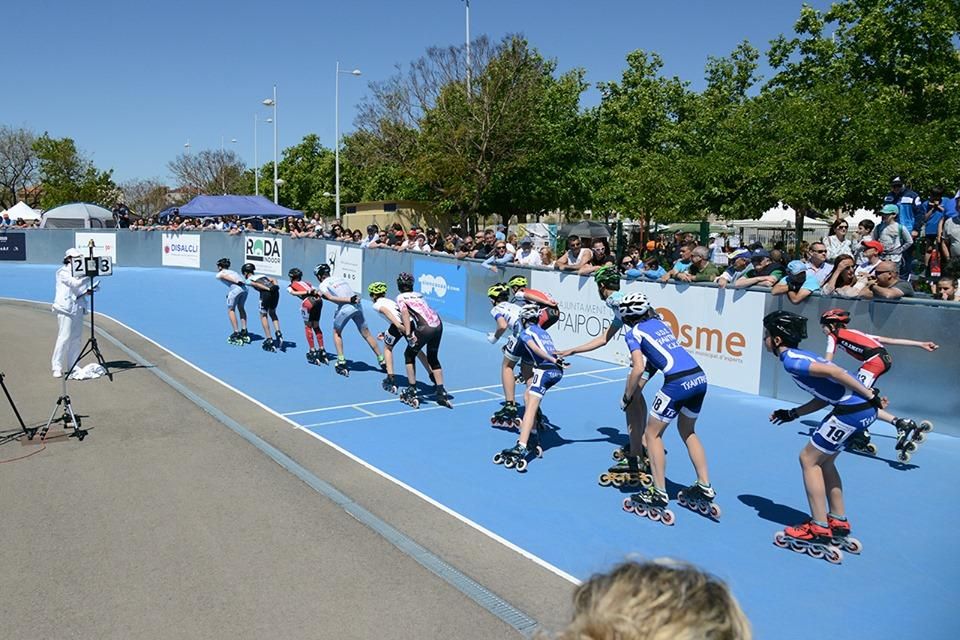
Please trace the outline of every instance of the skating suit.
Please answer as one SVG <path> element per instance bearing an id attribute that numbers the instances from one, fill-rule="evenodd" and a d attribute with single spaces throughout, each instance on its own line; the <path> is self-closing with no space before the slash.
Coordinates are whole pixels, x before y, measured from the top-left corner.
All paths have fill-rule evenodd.
<path id="1" fill-rule="evenodd" d="M 503 353 L 508 360 L 515 363 L 520 361 L 527 353 L 519 339 L 519 335 L 522 329 L 522 326 L 519 320 L 520 310 L 520 306 L 511 302 L 500 302 L 491 309 L 491 316 L 496 320 L 503 318 L 510 333 L 510 337 L 503 349 Z"/>
<path id="2" fill-rule="evenodd" d="M 302 298 L 301 307 L 301 316 L 304 322 L 311 322 L 319 320 L 322 306 L 322 298 L 316 295 L 312 296 L 309 295 Z M 292 294 L 306 294 L 314 289 L 310 283 L 302 281 L 291 282 L 288 288 L 288 292 Z"/>
<path id="3" fill-rule="evenodd" d="M 862 363 L 858 372 L 857 376 L 865 386 L 872 387 L 876 380 L 890 369 L 892 365 L 892 360 L 885 348 L 875 337 L 856 330 L 840 328 L 834 333 L 827 334 L 827 354 L 833 354 L 838 346 L 842 348 L 852 357 Z"/>
<path id="4" fill-rule="evenodd" d="M 656 395 L 651 406 L 651 413 L 663 422 L 670 422 L 680 413 L 691 418 L 698 417 L 708 386 L 706 375 L 697 362 L 678 342 L 669 327 L 658 318 L 651 318 L 638 323 L 626 331 L 625 338 L 630 354 L 639 349 L 645 358 L 647 372 L 662 371 L 664 375 L 664 384 Z"/>
<path id="5" fill-rule="evenodd" d="M 543 308 L 538 319 L 538 325 L 545 330 L 548 329 L 559 320 L 559 306 L 556 300 L 550 295 L 535 289 L 527 288 L 518 290 L 510 301 L 519 306 L 530 303 L 534 303 L 539 305 Z"/>
<path id="6" fill-rule="evenodd" d="M 562 368 L 553 362 L 544 358 L 530 346 L 534 344 L 552 357 L 556 357 L 557 350 L 549 334 L 537 324 L 529 324 L 519 333 L 519 341 L 521 346 L 526 352 L 522 359 L 533 362 L 533 377 L 529 389 L 529 393 L 542 397 L 547 390 L 559 382 L 563 376 Z"/>

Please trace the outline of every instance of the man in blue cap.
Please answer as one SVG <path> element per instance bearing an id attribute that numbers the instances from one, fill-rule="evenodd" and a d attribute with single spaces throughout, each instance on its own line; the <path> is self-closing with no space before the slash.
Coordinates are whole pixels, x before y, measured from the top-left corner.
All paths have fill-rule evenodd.
<path id="1" fill-rule="evenodd" d="M 901 279 L 909 282 L 910 269 L 903 264 L 910 260 L 910 250 L 913 244 L 913 238 L 909 227 L 896 221 L 901 211 L 895 204 L 884 204 L 881 210 L 881 223 L 875 227 L 873 234 L 875 239 L 883 245 L 884 249 L 882 253 L 883 258 L 892 262 L 898 267 Z"/>
<path id="2" fill-rule="evenodd" d="M 801 260 L 792 260 L 786 267 L 787 273 L 771 290 L 772 295 L 786 294 L 789 300 L 794 304 L 798 304 L 808 297 L 811 293 L 820 289 L 820 285 L 815 275 L 808 271 L 806 263 Z"/>
<path id="3" fill-rule="evenodd" d="M 884 205 L 894 205 L 897 209 L 897 222 L 904 227 L 911 238 L 910 248 L 919 234 L 919 229 L 922 225 L 923 215 L 921 200 L 918 194 L 905 186 L 905 182 L 901 176 L 894 176 L 891 180 L 891 190 L 884 198 Z M 912 273 L 913 263 L 913 251 L 903 253 L 903 260 L 897 260 L 900 270 L 900 277 L 908 280 Z"/>

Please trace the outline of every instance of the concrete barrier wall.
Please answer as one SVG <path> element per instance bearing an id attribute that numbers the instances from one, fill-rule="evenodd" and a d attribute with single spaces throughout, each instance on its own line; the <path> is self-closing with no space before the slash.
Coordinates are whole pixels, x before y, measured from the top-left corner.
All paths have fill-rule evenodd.
<path id="1" fill-rule="evenodd" d="M 934 354 L 918 348 L 890 346 L 894 367 L 878 384 L 897 415 L 934 420 L 937 430 L 960 436 L 960 395 L 956 391 L 960 377 L 960 304 L 918 300 L 896 302 L 847 300 L 815 296 L 796 306 L 782 296 L 774 297 L 761 290 L 721 290 L 712 285 L 682 285 L 641 282 L 624 284 L 624 291 L 642 291 L 648 295 L 683 343 L 703 365 L 712 384 L 782 399 L 788 404 L 809 399 L 783 371 L 777 359 L 763 350 L 761 317 L 772 310 L 787 309 L 807 316 L 810 336 L 802 347 L 822 354 L 827 340 L 820 331 L 819 316 L 824 310 L 837 307 L 849 310 L 853 316 L 852 327 L 874 335 L 935 341 L 942 347 Z M 229 257 L 236 268 L 248 259 L 284 278 L 291 267 L 298 267 L 312 278 L 313 267 L 320 262 L 332 263 L 334 272 L 351 280 L 359 293 L 372 281 L 386 281 L 392 290 L 398 272 L 413 273 L 417 287 L 441 313 L 446 321 L 485 331 L 493 328 L 486 288 L 515 274 L 524 274 L 534 287 L 552 293 L 561 304 L 561 320 L 551 332 L 561 348 L 589 340 L 607 327 L 613 315 L 601 301 L 591 279 L 550 270 L 511 268 L 494 273 L 476 261 L 464 261 L 437 255 L 362 249 L 352 245 L 309 239 L 278 238 L 277 255 L 249 256 L 256 239 L 268 236 L 231 236 L 217 232 L 184 234 L 179 238 L 157 232 L 133 232 L 118 230 L 111 235 L 118 266 L 160 267 L 170 263 L 170 244 L 198 246 L 199 256 L 192 256 L 199 269 L 215 271 L 218 258 Z M 74 230 L 35 230 L 23 232 L 26 242 L 26 263 L 59 264 L 66 249 L 78 244 Z M 623 364 L 627 359 L 623 341 L 618 339 L 591 356 L 604 361 Z M 854 372 L 858 364 L 845 354 L 838 354 L 837 363 Z"/>

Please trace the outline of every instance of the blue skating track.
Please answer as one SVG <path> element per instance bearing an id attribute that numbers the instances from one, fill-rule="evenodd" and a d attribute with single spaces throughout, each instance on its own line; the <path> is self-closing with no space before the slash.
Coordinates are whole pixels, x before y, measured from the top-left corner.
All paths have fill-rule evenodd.
<path id="1" fill-rule="evenodd" d="M 557 430 L 545 436 L 546 453 L 522 475 L 491 463 L 492 454 L 514 443 L 515 434 L 490 427 L 489 418 L 498 407 L 500 352 L 479 332 L 447 324 L 440 354 L 455 409 L 443 409 L 428 401 L 415 411 L 382 391 L 374 357 L 352 326 L 345 331 L 346 354 L 353 366 L 349 379 L 336 375 L 330 367 L 308 365 L 298 302 L 283 292 L 279 314 L 286 339 L 297 344 L 285 353 L 265 353 L 256 343 L 244 348 L 229 346 L 223 287 L 210 273 L 171 269 L 118 268 L 97 299 L 97 309 L 140 333 L 303 428 L 458 515 L 575 578 L 583 579 L 629 556 L 679 558 L 697 564 L 726 580 L 742 603 L 760 638 L 838 637 L 843 638 L 958 638 L 960 626 L 954 607 L 960 581 L 960 557 L 954 550 L 954 536 L 960 527 L 955 471 L 960 463 L 960 440 L 933 432 L 908 466 L 895 462 L 893 428 L 879 422 L 872 430 L 880 452 L 877 458 L 845 453 L 838 459 L 854 534 L 865 546 L 862 556 L 847 554 L 839 567 L 773 546 L 774 531 L 805 519 L 807 508 L 797 458 L 817 415 L 776 428 L 766 418 L 783 403 L 712 386 L 696 429 L 705 445 L 723 516 L 719 524 L 672 503 L 677 525 L 670 527 L 623 512 L 620 504 L 630 491 L 597 486 L 597 475 L 608 467 L 615 446 L 625 443 L 623 414 L 617 408 L 627 370 L 577 357 L 562 382 L 545 396 L 544 411 Z M 0 266 L 0 296 L 45 301 L 52 299 L 54 266 Z M 696 478 L 674 426 L 666 434 L 670 496 Z M 331 305 L 326 304 L 321 321 L 329 353 L 333 351 Z M 248 300 L 251 332 L 260 333 L 255 293 Z M 384 324 L 368 306 L 366 315 L 374 333 Z M 844 355 L 838 363 L 853 368 Z M 659 386 L 650 384 L 647 399 Z"/>

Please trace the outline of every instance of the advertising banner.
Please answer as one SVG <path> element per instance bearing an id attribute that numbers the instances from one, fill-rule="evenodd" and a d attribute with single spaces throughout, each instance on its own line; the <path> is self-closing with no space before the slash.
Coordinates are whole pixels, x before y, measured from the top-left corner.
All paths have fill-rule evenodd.
<path id="1" fill-rule="evenodd" d="M 26 240 L 25 233 L 0 233 L 0 260 L 9 261 L 22 261 L 26 260 Z"/>
<path id="2" fill-rule="evenodd" d="M 702 287 L 680 287 L 649 282 L 636 282 L 623 285 L 623 293 L 642 292 L 648 296 L 666 324 L 670 326 L 680 343 L 699 363 L 706 373 L 711 384 L 755 394 L 759 391 L 760 359 L 762 355 L 762 320 L 764 309 L 764 293 L 739 291 Z M 612 321 L 613 313 L 600 299 L 596 286 L 591 278 L 557 273 L 533 271 L 530 286 L 553 295 L 560 303 L 561 319 L 549 330 L 556 344 L 561 349 L 583 343 L 605 332 Z M 629 356 L 622 332 L 605 347 L 584 355 L 611 363 L 628 364 Z"/>
<path id="3" fill-rule="evenodd" d="M 163 266 L 172 266 L 194 268 L 198 269 L 200 265 L 200 234 L 162 233 L 162 250 L 161 261 Z"/>
<path id="4" fill-rule="evenodd" d="M 466 268 L 462 265 L 423 259 L 414 259 L 414 270 L 415 290 L 422 294 L 429 304 L 440 314 L 441 318 L 448 318 L 452 320 L 463 321 L 465 317 L 466 285 Z"/>
<path id="5" fill-rule="evenodd" d="M 282 275 L 282 239 L 275 237 L 270 237 L 247 235 L 244 239 L 244 262 L 252 263 L 258 273 L 278 276 Z"/>
<path id="6" fill-rule="evenodd" d="M 102 257 L 110 257 L 115 265 L 117 264 L 116 245 L 116 233 L 101 233 L 81 232 L 79 231 L 75 233 L 75 241 L 74 246 L 83 252 L 84 257 L 88 255 L 89 243 L 92 239 L 95 244 L 93 256 Z"/>
<path id="7" fill-rule="evenodd" d="M 347 246 L 330 243 L 326 244 L 326 261 L 331 267 L 332 276 L 344 278 L 350 283 L 355 292 L 363 292 L 362 266 L 363 258 L 363 250 L 355 246 Z"/>

